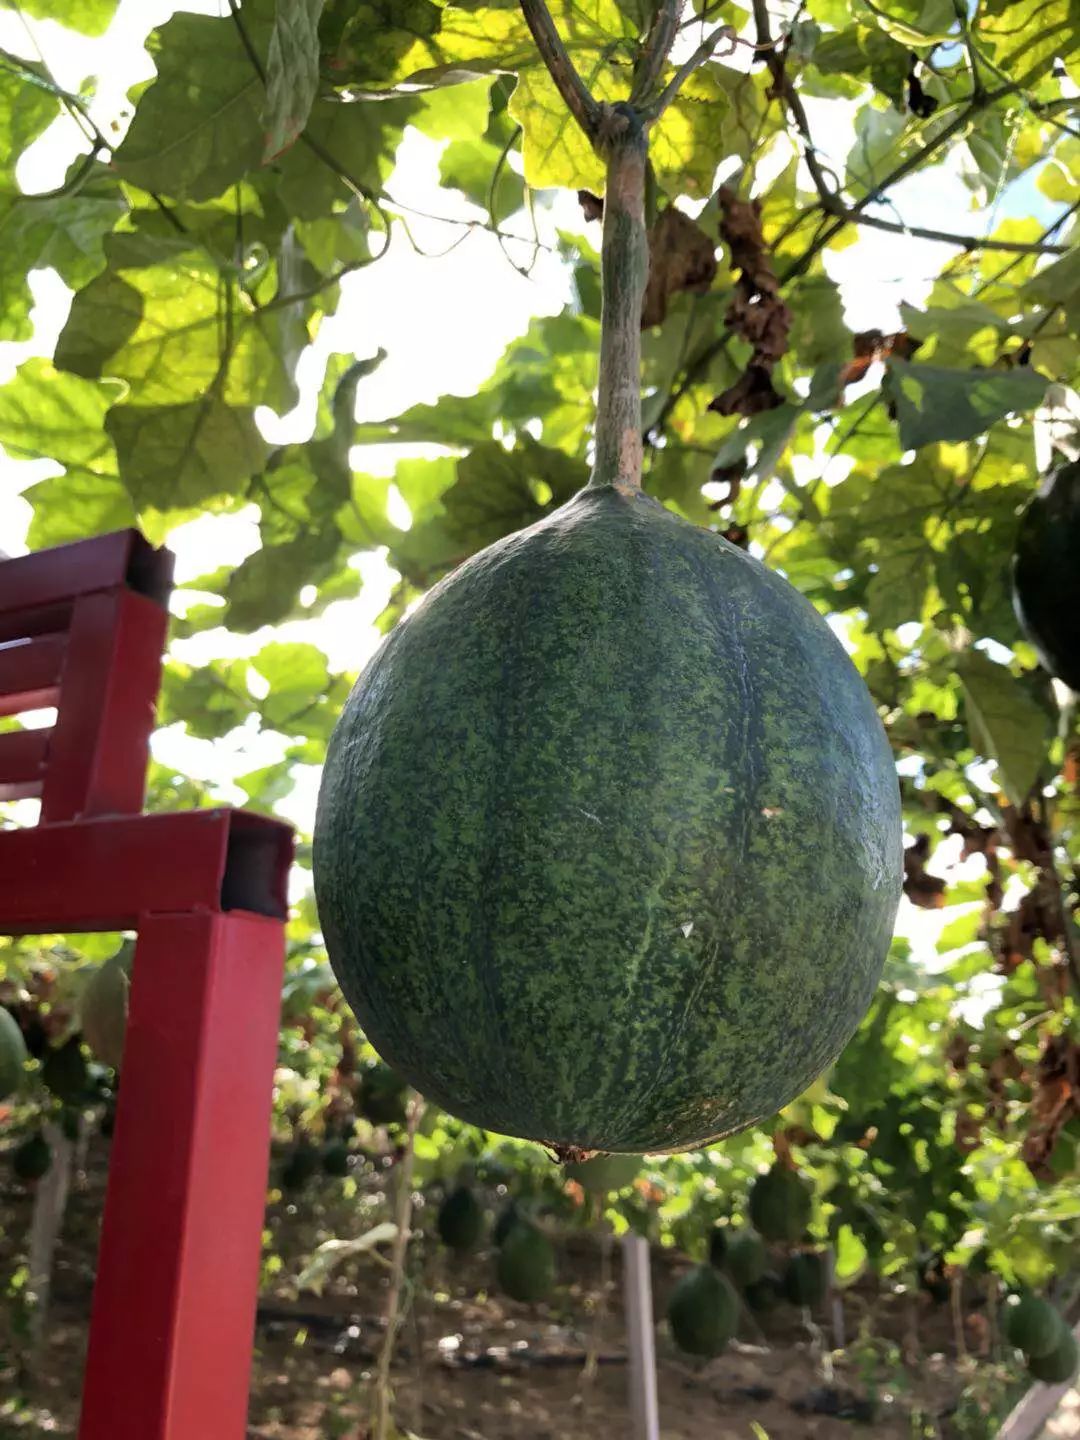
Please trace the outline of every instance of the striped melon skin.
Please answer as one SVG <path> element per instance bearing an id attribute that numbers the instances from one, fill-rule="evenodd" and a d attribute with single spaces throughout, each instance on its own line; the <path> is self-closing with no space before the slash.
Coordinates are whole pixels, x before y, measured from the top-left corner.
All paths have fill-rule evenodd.
<path id="1" fill-rule="evenodd" d="M 741 1129 L 791 1101 L 839 1052 L 869 1005 L 889 943 L 902 880 L 899 784 L 881 724 L 863 683 L 825 622 L 786 582 L 713 533 L 686 523 L 640 492 L 592 485 L 539 524 L 483 550 L 435 587 L 389 637 L 355 686 L 332 738 L 320 793 L 314 852 L 316 896 L 329 955 L 344 992 L 377 1050 L 427 1097 L 475 1125 L 565 1148 L 639 1152 L 681 1149 Z"/>

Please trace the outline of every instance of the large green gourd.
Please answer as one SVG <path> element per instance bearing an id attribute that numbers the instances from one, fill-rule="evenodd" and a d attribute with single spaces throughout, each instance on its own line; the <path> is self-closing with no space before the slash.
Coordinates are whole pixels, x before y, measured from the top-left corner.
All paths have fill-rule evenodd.
<path id="1" fill-rule="evenodd" d="M 582 122 L 607 161 L 602 271 L 603 307 L 593 478 L 584 492 L 531 528 L 491 545 L 438 584 L 388 638 L 355 687 L 329 746 L 315 832 L 315 885 L 328 953 L 346 996 L 380 1054 L 431 1100 L 480 1127 L 548 1143 L 566 1160 L 597 1150 L 639 1152 L 682 1149 L 745 1127 L 789 1102 L 838 1054 L 869 1004 L 888 945 L 900 891 L 901 841 L 898 783 L 881 723 L 863 683 L 824 619 L 784 580 L 712 532 L 687 523 L 641 491 L 640 318 L 648 262 L 644 215 L 647 127 L 632 104 L 597 107 L 590 99 Z"/>
<path id="2" fill-rule="evenodd" d="M 642 493 L 592 486 L 544 521 L 481 552 L 436 587 L 384 644 L 355 687 L 329 747 L 315 837 L 315 876 L 321 921 L 334 970 L 374 1046 L 422 1093 L 473 1124 L 561 1147 L 641 1152 L 687 1147 L 769 1116 L 803 1090 L 838 1053 L 865 1012 L 880 973 L 898 900 L 901 845 L 898 784 L 883 729 L 862 681 L 824 620 L 788 583 L 713 533 L 684 522 Z"/>
<path id="3" fill-rule="evenodd" d="M 4 1101 L 20 1087 L 24 1078 L 24 1067 L 29 1055 L 22 1032 L 13 1016 L 7 1009 L 0 1007 L 0 1101 Z"/>
<path id="4" fill-rule="evenodd" d="M 1025 512 L 1019 528 L 1013 569 L 1014 601 L 1019 620 L 1047 670 L 1080 692 L 1080 479 L 1080 462 L 1074 461 L 1059 465 L 1049 476 Z"/>

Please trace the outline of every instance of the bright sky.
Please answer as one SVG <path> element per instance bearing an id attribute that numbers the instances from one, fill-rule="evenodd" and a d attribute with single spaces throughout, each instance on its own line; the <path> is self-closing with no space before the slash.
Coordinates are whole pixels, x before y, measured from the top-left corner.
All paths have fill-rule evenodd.
<path id="1" fill-rule="evenodd" d="M 369 356 L 381 345 L 389 357 L 359 391 L 359 419 L 379 419 L 444 393 L 470 394 L 486 379 L 507 343 L 525 330 L 532 316 L 559 312 L 567 295 L 567 276 L 554 257 L 542 252 L 529 280 L 509 266 L 494 237 L 479 229 L 441 260 L 417 255 L 399 230 L 387 259 L 344 280 L 338 314 L 323 324 L 313 353 L 302 362 L 303 400 L 291 417 L 260 416 L 270 440 L 305 439 L 312 425 L 315 387 L 326 353 L 338 350 Z M 53 21 L 26 21 L 11 11 L 0 11 L 0 46 L 33 59 L 42 54 L 60 83 L 76 92 L 88 75 L 98 77 L 90 112 L 107 135 L 125 112 L 127 89 L 154 74 L 143 44 L 147 33 L 177 9 L 218 13 L 216 0 L 175 5 L 169 0 L 122 0 L 110 30 L 97 41 L 75 36 Z M 949 249 L 931 242 L 864 229 L 857 244 L 825 261 L 840 286 L 851 329 L 895 328 L 900 301 L 919 304 Z M 381 556 L 357 558 L 365 583 L 359 598 L 331 606 L 321 617 L 278 627 L 273 638 L 307 639 L 326 651 L 332 670 L 358 671 L 379 640 L 371 622 L 385 604 L 393 578 Z M 157 733 L 153 751 L 160 761 L 215 784 L 222 800 L 241 803 L 245 797 L 230 779 L 281 758 L 286 741 L 258 733 L 253 724 L 215 743 L 193 739 L 176 726 Z M 977 234 L 1001 217 L 973 210 L 955 160 L 896 186 L 888 216 Z M 258 546 L 256 508 L 235 515 L 200 519 L 169 534 L 181 583 L 225 563 L 235 564 Z M 409 130 L 388 188 L 399 202 L 447 217 L 480 218 L 480 211 L 438 187 L 439 144 Z M 54 271 L 33 275 L 35 333 L 27 344 L 0 344 L 0 384 L 30 355 L 51 353 L 71 298 Z M 48 190 L 60 183 L 73 156 L 86 148 L 80 130 L 66 117 L 57 121 L 22 160 L 17 178 L 26 191 Z M 9 460 L 0 450 L 0 550 L 13 555 L 23 552 L 31 508 L 19 494 L 50 468 Z M 813 133 L 826 160 L 841 175 L 852 140 L 853 105 L 807 99 Z M 213 656 L 254 654 L 270 637 L 270 631 L 236 637 L 219 630 L 171 646 L 175 657 L 196 664 Z M 930 964 L 943 913 L 916 911 L 905 902 L 900 927 Z M 302 767 L 296 790 L 278 806 L 283 815 L 310 831 L 318 780 L 314 767 Z M 557 225 L 579 230 L 581 216 L 572 194 L 562 191 L 539 205 L 541 237 L 552 241 Z M 409 225 L 420 248 L 436 255 L 460 235 L 459 227 L 415 217 Z M 366 473 L 391 474 L 396 460 L 418 449 L 379 445 L 354 454 L 354 467 Z M 1024 206 L 1030 214 L 1033 188 L 1024 184 Z M 181 610 L 189 598 L 180 593 L 173 608 Z M 409 525 L 404 506 L 397 521 Z M 965 868 L 978 875 L 979 861 Z"/>

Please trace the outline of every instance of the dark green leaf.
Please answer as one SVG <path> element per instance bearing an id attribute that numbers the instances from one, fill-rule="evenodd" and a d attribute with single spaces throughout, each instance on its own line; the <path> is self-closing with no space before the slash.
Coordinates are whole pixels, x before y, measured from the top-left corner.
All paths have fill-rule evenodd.
<path id="1" fill-rule="evenodd" d="M 88 36 L 100 36 L 106 32 L 116 11 L 118 0 L 65 0 L 62 11 L 58 10 L 56 0 L 3 0 L 4 8 L 18 11 L 31 18 L 56 21 L 62 15 L 62 24 L 67 28 Z"/>
<path id="2" fill-rule="evenodd" d="M 1035 701 L 1017 678 L 1006 668 L 991 661 L 981 651 L 971 650 L 957 657 L 956 666 L 964 691 L 967 717 L 974 746 L 985 758 L 996 760 L 999 783 L 1013 805 L 1020 808 L 1046 763 L 1046 753 L 1052 730 L 1049 714 Z"/>
<path id="3" fill-rule="evenodd" d="M 139 101 L 131 126 L 114 156 L 113 164 L 123 180 L 166 195 L 201 200 L 213 198 L 263 162 L 264 138 L 262 115 L 266 93 L 233 19 L 178 13 L 152 34 L 149 46 L 158 68 L 157 78 Z M 264 62 L 272 23 L 268 0 L 243 5 L 242 22 L 257 56 Z"/>
<path id="4" fill-rule="evenodd" d="M 277 0 L 267 55 L 267 82 L 263 123 L 266 129 L 264 158 L 271 159 L 292 144 L 305 126 L 318 89 L 320 56 L 318 24 L 325 0 Z"/>
<path id="5" fill-rule="evenodd" d="M 115 444 L 121 476 L 136 505 L 165 509 L 195 506 L 215 496 L 235 493 L 262 465 L 268 448 L 256 428 L 252 410 L 230 407 L 214 392 L 201 399 L 172 406 L 143 407 L 131 404 L 115 405 L 106 418 L 106 427 Z"/>
<path id="6" fill-rule="evenodd" d="M 1005 415 L 1032 410 L 1041 402 L 1048 380 L 1026 367 L 998 371 L 982 370 L 955 370 L 892 359 L 889 363 L 890 391 L 895 405 L 902 447 L 913 450 L 937 441 L 963 441 L 982 434 Z"/>

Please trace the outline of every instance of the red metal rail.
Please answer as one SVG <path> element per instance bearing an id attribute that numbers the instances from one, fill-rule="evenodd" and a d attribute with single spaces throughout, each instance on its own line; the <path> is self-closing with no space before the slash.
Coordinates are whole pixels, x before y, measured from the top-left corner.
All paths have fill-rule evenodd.
<path id="1" fill-rule="evenodd" d="M 0 798 L 41 795 L 41 822 L 36 828 L 0 831 L 0 933 L 138 929 L 133 982 L 95 1290 L 79 1440 L 244 1440 L 258 1275 L 292 835 L 280 822 L 228 809 L 147 815 L 140 812 L 166 630 L 173 557 L 128 531 L 0 563 L 0 716 L 55 705 L 55 726 L 0 734 Z"/>

